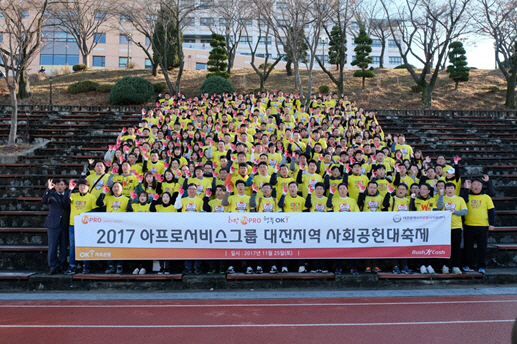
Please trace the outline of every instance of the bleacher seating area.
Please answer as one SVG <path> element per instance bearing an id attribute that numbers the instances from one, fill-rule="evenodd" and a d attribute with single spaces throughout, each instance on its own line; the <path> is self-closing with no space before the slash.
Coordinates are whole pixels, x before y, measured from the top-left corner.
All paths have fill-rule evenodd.
<path id="1" fill-rule="evenodd" d="M 210 286 L 222 288 L 250 287 L 259 284 L 263 286 L 373 286 L 381 280 L 396 283 L 403 279 L 414 283 L 415 279 L 456 279 L 470 283 L 490 280 L 489 274 L 435 275 L 396 275 L 388 271 L 375 274 L 362 273 L 358 276 L 338 276 L 331 272 L 322 274 L 244 274 L 245 266 L 236 268 L 238 273 L 225 275 L 181 275 L 182 265 L 178 261 L 170 275 L 159 275 L 150 271 L 144 275 L 130 275 L 131 270 L 140 262 L 131 262 L 122 274 L 104 274 L 105 262 L 94 263 L 89 274 L 47 276 L 47 235 L 43 224 L 49 209 L 40 201 L 48 179 L 79 179 L 84 166 L 90 159 L 103 160 L 109 145 L 115 145 L 123 127 L 139 126 L 142 115 L 136 108 L 126 112 L 107 110 L 96 111 L 56 107 L 47 110 L 31 109 L 29 133 L 32 142 L 50 141 L 29 155 L 19 156 L 16 162 L 0 164 L 0 289 L 28 289 L 45 283 L 47 289 L 68 289 L 72 284 L 77 288 L 107 288 L 116 284 L 120 289 L 171 288 L 177 289 Z M 420 150 L 434 162 L 439 155 L 444 155 L 450 165 L 454 156 L 460 156 L 462 176 L 489 176 L 495 188 L 496 228 L 489 233 L 488 271 L 513 271 L 517 264 L 517 212 L 516 207 L 517 185 L 517 116 L 513 113 L 453 111 L 380 111 L 376 112 L 376 120 L 386 135 L 404 134 L 407 143 L 415 150 Z M 7 140 L 10 118 L 5 110 L 0 121 L 0 140 Z M 19 116 L 19 137 L 23 137 L 26 119 L 23 112 Z M 58 283 L 55 277 L 66 281 Z M 509 281 L 516 282 L 513 274 Z"/>

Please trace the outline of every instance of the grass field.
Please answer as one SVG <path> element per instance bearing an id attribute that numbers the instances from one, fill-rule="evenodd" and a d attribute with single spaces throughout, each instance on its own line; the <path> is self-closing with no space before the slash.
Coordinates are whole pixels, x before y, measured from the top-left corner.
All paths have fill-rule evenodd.
<path id="1" fill-rule="evenodd" d="M 471 80 L 467 83 L 460 84 L 459 89 L 455 92 L 454 85 L 445 72 L 441 72 L 435 89 L 432 109 L 471 110 L 503 110 L 504 106 L 506 85 L 501 73 L 496 70 L 471 70 Z M 345 84 L 346 94 L 364 107 L 375 109 L 422 109 L 420 94 L 412 92 L 411 87 L 415 85 L 407 70 L 376 69 L 377 77 L 367 81 L 365 89 L 361 89 L 361 80 L 352 76 L 353 71 L 346 71 Z M 92 92 L 74 95 L 69 94 L 66 90 L 69 85 L 80 80 L 92 80 L 101 83 L 113 84 L 122 77 L 127 75 L 144 77 L 152 82 L 164 81 L 162 73 L 154 78 L 149 70 L 96 70 L 59 76 L 54 78 L 53 85 L 53 105 L 109 105 L 109 93 Z M 231 79 L 239 93 L 253 90 L 259 86 L 258 76 L 250 69 L 233 70 Z M 189 97 L 197 95 L 200 86 L 205 79 L 206 71 L 185 71 L 182 80 L 181 92 Z M 294 77 L 288 77 L 283 70 L 275 70 L 267 81 L 266 86 L 269 90 L 276 90 L 281 89 L 287 92 L 295 92 Z M 49 97 L 49 80 L 43 80 L 32 83 L 33 94 L 29 99 L 23 100 L 23 104 L 47 104 Z M 314 93 L 318 93 L 318 85 L 329 85 L 333 91 L 337 89 L 325 73 L 316 70 L 313 74 Z M 2 91 L 0 98 L 0 104 L 9 104 L 9 98 L 5 88 L 0 84 Z M 302 82 L 307 86 L 307 73 L 302 73 Z M 170 76 L 175 79 L 175 72 L 171 71 Z"/>

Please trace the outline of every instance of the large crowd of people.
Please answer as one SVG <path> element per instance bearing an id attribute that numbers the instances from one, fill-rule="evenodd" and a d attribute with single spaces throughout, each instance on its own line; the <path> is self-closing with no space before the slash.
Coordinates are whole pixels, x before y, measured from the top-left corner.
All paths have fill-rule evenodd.
<path id="1" fill-rule="evenodd" d="M 75 259 L 74 216 L 90 211 L 123 212 L 355 212 L 446 210 L 452 212 L 451 259 L 392 259 L 390 269 L 395 273 L 435 273 L 433 265 L 444 273 L 460 274 L 464 271 L 486 272 L 486 250 L 489 227 L 495 226 L 495 210 L 490 196 L 496 193 L 488 176 L 467 176 L 462 173 L 461 158 L 439 155 L 432 159 L 406 142 L 403 133 L 385 133 L 373 112 L 366 111 L 345 96 L 340 97 L 336 94 L 313 96 L 306 106 L 295 94 L 273 93 L 208 95 L 187 99 L 183 96 L 158 95 L 154 109 L 143 109 L 138 126 L 124 128 L 102 159 L 88 161 L 79 180 L 49 180 L 42 202 L 49 203 L 49 216 L 45 224 L 49 234 L 48 262 L 51 274 L 64 271 L 69 241 L 69 266 L 65 273 L 73 274 L 78 271 Z M 370 260 L 358 261 L 352 259 L 343 261 L 243 261 L 242 266 L 246 273 L 262 273 L 267 269 L 271 273 L 281 273 L 295 270 L 299 272 L 326 272 L 330 269 L 341 275 L 346 264 L 351 273 L 381 271 L 379 262 Z M 240 268 L 234 261 L 209 261 L 205 268 L 200 260 L 184 261 L 184 274 L 201 273 L 204 267 L 208 273 L 233 273 Z M 106 273 L 123 273 L 123 261 L 109 261 Z M 171 261 L 160 261 L 160 273 L 169 273 Z M 90 263 L 82 262 L 82 273 L 89 273 Z M 134 273 L 146 273 L 145 267 L 135 268 Z M 460 252 L 463 240 L 465 255 Z"/>

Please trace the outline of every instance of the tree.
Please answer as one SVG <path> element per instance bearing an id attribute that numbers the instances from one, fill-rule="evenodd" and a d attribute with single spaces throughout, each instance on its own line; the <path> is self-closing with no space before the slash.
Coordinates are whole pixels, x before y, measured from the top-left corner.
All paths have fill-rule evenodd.
<path id="1" fill-rule="evenodd" d="M 375 77 L 374 68 L 368 66 L 372 63 L 372 59 L 369 55 L 372 50 L 371 45 L 373 41 L 367 34 L 363 26 L 361 26 L 360 31 L 358 37 L 354 39 L 356 46 L 354 50 L 356 54 L 356 60 L 351 63 L 352 66 L 356 66 L 360 68 L 360 70 L 356 70 L 353 75 L 356 77 L 362 78 L 362 87 L 365 88 L 365 79 Z"/>
<path id="2" fill-rule="evenodd" d="M 258 76 L 260 81 L 260 92 L 265 92 L 265 84 L 270 74 L 278 63 L 282 60 L 283 55 L 279 54 L 278 44 L 275 44 L 277 54 L 277 58 L 271 63 L 269 63 L 270 59 L 270 54 L 269 45 L 272 44 L 272 38 L 270 35 L 270 28 L 261 18 L 262 14 L 260 13 L 258 8 L 253 8 L 253 13 L 258 14 L 257 18 L 256 31 L 257 29 L 259 39 L 254 44 L 249 40 L 247 41 L 250 51 L 251 59 L 250 64 L 255 72 Z M 257 67 L 256 60 L 257 51 L 260 43 L 264 43 L 265 49 L 264 60 L 262 64 Z M 247 36 L 250 36 L 247 25 L 244 29 Z"/>
<path id="3" fill-rule="evenodd" d="M 15 145 L 17 136 L 18 102 L 17 95 L 18 87 L 20 87 L 20 93 L 28 91 L 22 88 L 22 79 L 27 78 L 26 85 L 28 85 L 27 67 L 35 57 L 41 45 L 42 27 L 45 20 L 47 11 L 49 4 L 49 0 L 3 0 L 0 4 L 0 13 L 4 16 L 0 23 L 0 29 L 3 34 L 3 42 L 0 48 L 0 56 L 1 60 L 0 65 L 3 69 L 3 77 L 6 81 L 6 85 L 9 91 L 12 109 L 10 130 L 8 141 L 8 145 Z"/>
<path id="4" fill-rule="evenodd" d="M 451 65 L 447 66 L 447 73 L 449 73 L 449 78 L 455 81 L 455 90 L 457 90 L 459 82 L 465 82 L 469 81 L 469 73 L 470 69 L 467 65 L 467 57 L 465 56 L 466 52 L 463 46 L 463 43 L 459 41 L 454 41 L 449 46 L 449 52 L 448 54 Z"/>
<path id="5" fill-rule="evenodd" d="M 45 24 L 59 27 L 74 37 L 82 57 L 82 63 L 87 66 L 91 66 L 89 56 L 98 43 L 101 35 L 107 32 L 107 23 L 113 16 L 117 7 L 116 1 L 100 0 L 69 0 L 58 2 L 49 9 L 50 15 L 50 20 Z M 99 34 L 96 39 L 95 34 Z"/>
<path id="6" fill-rule="evenodd" d="M 299 56 L 302 63 L 307 63 L 309 54 L 308 53 L 308 47 L 307 43 L 303 40 L 297 42 L 296 53 L 292 48 L 289 40 L 286 40 L 283 48 L 284 52 L 284 61 L 286 61 L 286 72 L 288 76 L 292 76 L 293 72 L 292 68 L 294 56 Z M 291 31 L 295 29 L 291 28 Z M 292 35 L 295 36 L 295 34 Z"/>
<path id="7" fill-rule="evenodd" d="M 152 39 L 153 55 L 153 61 L 161 66 L 164 71 L 169 71 L 179 66 L 179 62 L 178 49 L 182 42 L 182 39 L 178 42 L 177 37 L 182 37 L 182 34 L 177 32 L 178 28 L 175 21 L 170 19 L 174 17 L 173 8 L 167 7 L 162 7 L 158 16 L 157 24 L 156 24 Z"/>
<path id="8" fill-rule="evenodd" d="M 143 51 L 152 65 L 152 75 L 156 77 L 159 64 L 160 63 L 153 58 L 152 46 L 153 36 L 155 31 L 157 15 L 159 9 L 157 9 L 157 2 L 154 0 L 141 0 L 137 1 L 122 2 L 116 9 L 116 12 L 119 19 L 120 31 L 127 36 L 133 31 L 135 31 L 143 35 L 144 39 L 143 43 L 134 34 L 132 38 L 133 43 Z M 126 25 L 130 22 L 131 26 Z"/>
<path id="9" fill-rule="evenodd" d="M 466 33 L 469 23 L 469 17 L 464 13 L 472 0 L 408 0 L 394 8 L 390 7 L 396 3 L 386 0 L 380 0 L 384 10 L 392 36 L 406 67 L 417 86 L 422 93 L 422 102 L 424 109 L 432 106 L 432 97 L 442 62 L 445 57 L 450 43 Z M 418 72 L 411 64 L 410 57 L 417 59 L 424 67 Z"/>
<path id="10" fill-rule="evenodd" d="M 334 25 L 329 35 L 329 39 L 328 58 L 329 64 L 336 65 L 336 69 L 338 69 L 341 60 L 341 56 L 347 51 L 346 45 L 347 41 L 346 39 L 346 35 L 345 33 L 344 45 L 344 49 L 341 49 L 341 38 L 340 40 L 341 32 L 339 26 Z"/>
<path id="11" fill-rule="evenodd" d="M 212 33 L 210 45 L 212 49 L 209 53 L 207 64 L 209 72 L 206 77 L 208 78 L 211 76 L 220 76 L 228 79 L 231 75 L 227 72 L 228 62 L 228 56 L 226 53 L 226 43 L 225 38 L 223 35 Z"/>
<path id="12" fill-rule="evenodd" d="M 495 57 L 498 68 L 503 74 L 507 84 L 505 107 L 512 109 L 516 109 L 515 98 L 515 92 L 517 80 L 517 9 L 517 1 L 499 0 L 478 0 L 476 10 L 472 17 L 476 24 L 477 30 L 481 35 L 491 37 L 495 42 Z"/>

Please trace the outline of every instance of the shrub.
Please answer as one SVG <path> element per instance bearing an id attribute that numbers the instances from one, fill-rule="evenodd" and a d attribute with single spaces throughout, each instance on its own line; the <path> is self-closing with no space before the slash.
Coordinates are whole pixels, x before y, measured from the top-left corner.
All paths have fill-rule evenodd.
<path id="1" fill-rule="evenodd" d="M 414 86 L 411 86 L 411 92 L 416 93 L 420 93 L 421 91 L 421 90 L 420 86 L 416 85 L 412 85 Z"/>
<path id="2" fill-rule="evenodd" d="M 143 104 L 149 101 L 154 95 L 154 88 L 151 82 L 143 78 L 126 76 L 118 81 L 111 89 L 109 100 L 111 104 L 118 105 L 134 105 Z"/>
<path id="3" fill-rule="evenodd" d="M 129 61 L 126 66 L 127 69 L 137 69 L 138 67 L 138 66 L 135 62 Z"/>
<path id="4" fill-rule="evenodd" d="M 397 66 L 393 69 L 407 69 L 406 64 L 402 64 Z M 413 68 L 417 68 L 416 67 L 410 64 L 409 66 Z"/>
<path id="5" fill-rule="evenodd" d="M 328 94 L 330 91 L 330 86 L 326 85 L 321 85 L 320 87 L 319 85 L 318 91 L 319 89 L 319 93 L 324 94 Z"/>
<path id="6" fill-rule="evenodd" d="M 64 65 L 59 68 L 58 68 L 53 71 L 54 77 L 71 74 L 72 71 L 70 66 L 68 65 Z"/>
<path id="7" fill-rule="evenodd" d="M 235 93 L 235 88 L 233 84 L 228 80 L 222 77 L 218 76 L 211 76 L 204 81 L 200 89 L 199 93 L 200 95 L 206 93 L 210 95 L 214 94 L 231 93 Z"/>
<path id="8" fill-rule="evenodd" d="M 264 63 L 263 63 L 259 65 L 258 69 L 262 70 L 264 67 Z M 269 69 L 271 67 L 272 63 L 267 63 L 266 68 Z"/>
<path id="9" fill-rule="evenodd" d="M 99 85 L 96 89 L 96 91 L 103 93 L 110 93 L 111 89 L 112 89 L 113 85 L 109 84 L 99 84 Z"/>
<path id="10" fill-rule="evenodd" d="M 89 80 L 83 80 L 85 81 L 80 81 L 70 85 L 67 90 L 69 94 L 76 94 L 88 92 L 97 90 L 100 85 L 99 83 Z"/>
<path id="11" fill-rule="evenodd" d="M 500 91 L 500 89 L 496 86 L 489 86 L 491 87 L 487 87 L 487 92 L 492 94 L 499 93 Z"/>
<path id="12" fill-rule="evenodd" d="M 74 72 L 78 72 L 85 71 L 88 69 L 86 65 L 84 64 L 76 64 L 75 66 L 74 64 L 72 68 Z"/>
<path id="13" fill-rule="evenodd" d="M 157 93 L 161 93 L 169 89 L 166 82 L 155 82 L 157 83 L 153 83 L 154 92 Z"/>

